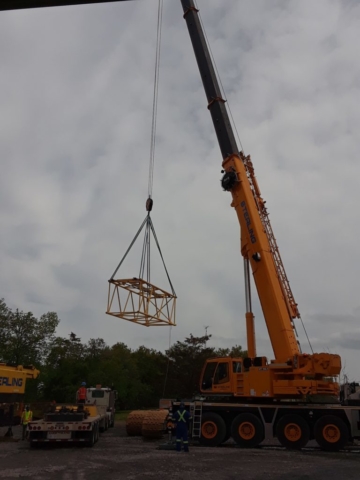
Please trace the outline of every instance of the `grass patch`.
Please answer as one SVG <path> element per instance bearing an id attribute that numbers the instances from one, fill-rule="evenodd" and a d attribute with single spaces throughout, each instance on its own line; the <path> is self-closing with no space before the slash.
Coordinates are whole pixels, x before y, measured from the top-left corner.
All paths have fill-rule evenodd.
<path id="1" fill-rule="evenodd" d="M 127 410 L 129 411 L 122 411 L 116 412 L 115 416 L 115 420 L 118 421 L 126 421 L 127 418 L 129 414 L 132 410 Z"/>

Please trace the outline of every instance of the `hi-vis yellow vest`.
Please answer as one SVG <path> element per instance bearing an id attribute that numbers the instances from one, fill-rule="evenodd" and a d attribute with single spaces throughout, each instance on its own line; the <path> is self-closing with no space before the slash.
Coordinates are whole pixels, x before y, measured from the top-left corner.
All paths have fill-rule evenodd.
<path id="1" fill-rule="evenodd" d="M 22 420 L 24 425 L 25 425 L 30 421 L 32 420 L 32 411 L 24 411 L 22 415 Z"/>

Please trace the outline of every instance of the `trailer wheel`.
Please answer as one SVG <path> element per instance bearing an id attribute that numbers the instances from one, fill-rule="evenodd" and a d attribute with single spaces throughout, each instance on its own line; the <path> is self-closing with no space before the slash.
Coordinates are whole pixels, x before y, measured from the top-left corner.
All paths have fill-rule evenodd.
<path id="1" fill-rule="evenodd" d="M 343 448 L 346 444 L 349 438 L 349 432 L 346 424 L 339 418 L 333 415 L 327 415 L 318 419 L 316 423 L 315 422 L 314 433 L 315 439 L 319 445 L 323 450 L 332 451 L 337 451 Z"/>
<path id="2" fill-rule="evenodd" d="M 96 430 L 95 432 L 96 427 L 94 425 L 94 429 L 90 432 L 89 433 L 89 442 L 88 440 L 87 444 L 89 447 L 93 447 L 96 441 Z"/>
<path id="3" fill-rule="evenodd" d="M 95 439 L 95 443 L 98 442 L 100 435 L 99 423 L 98 425 L 97 423 L 96 428 Z"/>
<path id="4" fill-rule="evenodd" d="M 252 448 L 257 446 L 263 441 L 265 436 L 264 432 L 264 428 L 262 423 L 258 417 L 253 414 L 247 413 L 242 413 L 237 416 L 233 421 L 231 427 L 231 431 L 232 437 L 236 443 L 242 447 L 248 448 Z"/>
<path id="5" fill-rule="evenodd" d="M 308 424 L 304 418 L 299 415 L 293 414 L 289 414 L 282 417 L 279 421 L 276 427 L 276 435 L 282 446 L 288 449 L 300 449 L 306 446 L 310 438 L 310 428 Z"/>
<path id="6" fill-rule="evenodd" d="M 221 416 L 215 413 L 205 412 L 202 417 L 201 431 L 200 442 L 202 445 L 209 446 L 216 446 L 222 443 L 226 435 L 226 426 L 225 422 Z"/>

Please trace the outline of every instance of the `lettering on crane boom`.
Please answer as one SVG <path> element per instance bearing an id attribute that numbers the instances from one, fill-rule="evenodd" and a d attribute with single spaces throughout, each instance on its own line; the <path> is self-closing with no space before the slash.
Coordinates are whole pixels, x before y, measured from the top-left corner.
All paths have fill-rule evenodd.
<path id="1" fill-rule="evenodd" d="M 0 386 L 2 386 L 15 387 L 13 386 L 21 387 L 23 383 L 23 379 L 21 378 L 20 378 L 1 377 L 0 378 Z"/>
<path id="2" fill-rule="evenodd" d="M 253 230 L 251 227 L 251 221 L 250 216 L 247 209 L 245 201 L 242 201 L 240 205 L 241 205 L 243 212 L 245 220 L 249 234 L 250 238 L 252 244 L 256 243 L 256 238 L 254 234 Z"/>

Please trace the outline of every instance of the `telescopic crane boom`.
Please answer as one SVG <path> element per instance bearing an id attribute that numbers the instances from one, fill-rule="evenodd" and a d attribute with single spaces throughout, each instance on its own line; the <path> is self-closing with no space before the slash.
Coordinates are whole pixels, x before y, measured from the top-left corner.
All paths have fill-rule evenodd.
<path id="1" fill-rule="evenodd" d="M 337 394 L 338 388 L 337 384 L 324 378 L 339 375 L 341 367 L 340 356 L 325 353 L 309 355 L 302 354 L 295 336 L 296 332 L 293 320 L 300 315 L 290 287 L 270 223 L 267 211 L 255 177 L 253 165 L 250 157 L 239 151 L 219 84 L 195 4 L 193 0 L 181 0 L 185 18 L 207 98 L 208 108 L 212 118 L 223 160 L 223 176 L 221 182 L 223 189 L 232 193 L 232 205 L 235 209 L 241 229 L 241 252 L 244 258 L 247 308 L 246 316 L 248 348 L 249 357 L 239 369 L 247 373 L 248 387 L 237 389 L 235 380 L 230 373 L 235 369 L 229 364 L 222 382 L 213 390 L 219 393 L 230 392 L 241 395 L 267 396 L 295 396 L 309 394 Z M 256 357 L 254 319 L 251 308 L 249 277 L 249 264 L 251 268 L 275 357 L 268 367 L 265 357 Z M 225 360 L 220 361 L 214 371 L 213 359 L 204 368 L 201 390 L 209 390 L 209 385 L 216 377 L 216 370 Z M 252 388 L 251 383 L 256 384 L 257 388 Z"/>

